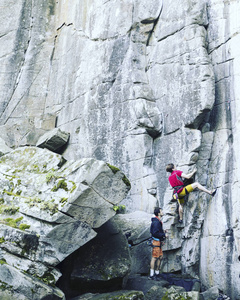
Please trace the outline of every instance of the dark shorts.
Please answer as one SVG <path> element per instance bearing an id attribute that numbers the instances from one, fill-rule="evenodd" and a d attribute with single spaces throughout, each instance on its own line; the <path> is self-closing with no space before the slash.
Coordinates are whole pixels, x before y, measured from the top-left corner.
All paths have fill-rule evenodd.
<path id="1" fill-rule="evenodd" d="M 153 240 L 152 243 L 153 246 L 159 246 L 157 247 L 153 247 L 152 253 L 152 257 L 157 258 L 161 257 L 162 255 L 163 257 L 163 253 L 162 250 L 160 246 L 160 241 L 157 241 Z"/>

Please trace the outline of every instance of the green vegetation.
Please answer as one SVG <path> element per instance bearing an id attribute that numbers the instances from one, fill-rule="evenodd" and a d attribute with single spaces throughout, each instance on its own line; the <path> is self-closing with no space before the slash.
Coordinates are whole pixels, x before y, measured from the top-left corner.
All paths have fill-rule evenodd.
<path id="1" fill-rule="evenodd" d="M 6 285 L 8 284 L 0 280 L 0 290 L 5 290 L 10 286 Z"/>
<path id="2" fill-rule="evenodd" d="M 49 183 L 53 180 L 56 180 L 58 177 L 55 172 L 56 171 L 52 170 L 51 171 L 47 173 L 46 178 L 46 182 Z"/>
<path id="3" fill-rule="evenodd" d="M 50 190 L 54 192 L 55 192 L 59 189 L 65 189 L 63 190 L 68 191 L 67 183 L 66 183 L 64 179 L 60 179 L 62 180 L 59 180 L 57 184 Z"/>
<path id="4" fill-rule="evenodd" d="M 1 223 L 5 224 L 6 225 L 14 228 L 18 228 L 18 224 L 23 218 L 24 217 L 20 217 L 15 219 L 11 218 L 7 218 L 2 220 Z"/>
<path id="5" fill-rule="evenodd" d="M 52 215 L 58 212 L 58 206 L 55 202 L 54 204 L 54 199 L 50 200 L 52 201 L 46 201 L 42 202 L 40 207 L 42 210 L 46 210 L 50 212 L 51 216 Z"/>
<path id="6" fill-rule="evenodd" d="M 71 189 L 70 188 L 70 193 L 72 193 L 76 188 L 76 183 L 72 181 L 70 181 L 73 185 Z"/>
<path id="7" fill-rule="evenodd" d="M 124 175 L 124 177 L 122 179 L 123 181 L 126 185 L 127 186 L 131 187 L 131 184 L 127 177 Z"/>
<path id="8" fill-rule="evenodd" d="M 34 206 L 36 206 L 40 209 L 49 211 L 51 215 L 56 214 L 54 213 L 58 212 L 58 205 L 56 204 L 54 199 L 52 199 L 48 201 L 44 201 L 37 197 L 33 197 L 35 198 L 28 198 L 24 201 L 29 205 L 30 208 Z"/>
<path id="9" fill-rule="evenodd" d="M 185 298 L 183 295 L 179 294 L 176 292 L 171 292 L 167 291 L 162 298 L 162 300 L 191 300 L 192 298 L 187 295 Z"/>
<path id="10" fill-rule="evenodd" d="M 116 206 L 114 204 L 113 209 L 117 214 L 124 214 L 126 210 L 126 206 L 124 205 L 122 205 Z"/>
<path id="11" fill-rule="evenodd" d="M 27 198 L 24 202 L 29 205 L 30 208 L 36 205 L 37 204 L 42 202 L 42 200 L 41 199 L 37 197 L 32 197 L 34 198 Z"/>
<path id="12" fill-rule="evenodd" d="M 8 214 L 13 215 L 19 211 L 19 207 L 16 207 L 12 205 L 8 206 L 10 205 L 0 205 L 0 214 Z"/>
<path id="13" fill-rule="evenodd" d="M 23 223 L 19 225 L 19 229 L 23 231 L 25 231 L 25 229 L 29 229 L 30 227 L 31 226 Z"/>
<path id="14" fill-rule="evenodd" d="M 26 229 L 30 228 L 30 225 L 24 224 L 25 223 L 20 224 L 18 224 L 22 221 L 23 217 L 20 217 L 15 219 L 11 218 L 6 218 L 2 220 L 0 220 L 0 223 L 4 224 L 13 228 L 16 228 L 24 231 Z M 1 239 L 0 237 L 0 243 L 6 242 L 5 241 L 4 237 L 3 236 Z"/>
<path id="15" fill-rule="evenodd" d="M 20 190 L 19 190 L 15 193 L 13 193 L 13 187 L 11 191 L 8 191 L 4 189 L 2 192 L 3 193 L 7 194 L 8 196 L 19 197 L 26 198 L 28 197 L 21 196 L 22 191 Z"/>
<path id="16" fill-rule="evenodd" d="M 4 199 L 2 198 L 0 198 L 0 205 L 4 203 Z"/>
<path id="17" fill-rule="evenodd" d="M 54 276 L 50 273 L 49 272 L 45 272 L 43 276 L 40 277 L 35 274 L 34 276 L 33 274 L 33 276 L 46 284 L 54 287 L 55 285 L 55 280 Z"/>
<path id="18" fill-rule="evenodd" d="M 40 170 L 38 165 L 33 165 L 33 169 L 35 172 L 39 172 Z"/>
<path id="19" fill-rule="evenodd" d="M 63 207 L 66 202 L 67 202 L 68 198 L 61 198 L 60 202 L 60 204 L 61 202 Z"/>
<path id="20" fill-rule="evenodd" d="M 114 174 L 116 174 L 119 170 L 120 172 L 120 169 L 114 166 L 107 163 L 107 166 L 111 169 Z M 131 184 L 127 177 L 124 175 L 122 179 L 125 184 L 130 187 L 131 187 Z"/>
<path id="21" fill-rule="evenodd" d="M 119 170 L 120 172 L 120 169 L 114 166 L 107 163 L 107 166 L 111 169 L 114 174 L 118 172 Z"/>
<path id="22" fill-rule="evenodd" d="M 0 264 L 2 265 L 7 263 L 5 259 L 3 258 L 1 259 L 0 260 Z"/>
<path id="23" fill-rule="evenodd" d="M 4 237 L 0 237 L 0 244 L 5 242 L 5 238 Z"/>

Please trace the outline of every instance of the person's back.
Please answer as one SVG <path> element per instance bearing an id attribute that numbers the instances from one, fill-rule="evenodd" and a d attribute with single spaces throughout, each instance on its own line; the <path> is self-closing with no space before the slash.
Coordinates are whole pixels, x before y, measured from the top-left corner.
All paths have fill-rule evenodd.
<path id="1" fill-rule="evenodd" d="M 182 171 L 178 170 L 173 170 L 171 174 L 168 179 L 169 179 L 169 181 L 170 185 L 174 188 L 175 187 L 181 187 L 181 189 L 179 189 L 178 193 L 180 193 L 182 191 L 184 183 L 183 182 L 181 175 L 182 175 Z"/>
<path id="2" fill-rule="evenodd" d="M 153 237 L 159 239 L 161 241 L 163 241 L 165 238 L 165 234 L 162 227 L 162 221 L 156 216 L 151 219 L 152 224 L 151 222 L 150 232 L 152 236 Z"/>

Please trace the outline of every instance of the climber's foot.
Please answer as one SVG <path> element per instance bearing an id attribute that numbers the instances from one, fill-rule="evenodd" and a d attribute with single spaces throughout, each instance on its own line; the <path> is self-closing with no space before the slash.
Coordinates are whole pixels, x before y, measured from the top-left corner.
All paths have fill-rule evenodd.
<path id="1" fill-rule="evenodd" d="M 211 193 L 212 198 L 216 193 L 217 189 L 214 189 Z"/>

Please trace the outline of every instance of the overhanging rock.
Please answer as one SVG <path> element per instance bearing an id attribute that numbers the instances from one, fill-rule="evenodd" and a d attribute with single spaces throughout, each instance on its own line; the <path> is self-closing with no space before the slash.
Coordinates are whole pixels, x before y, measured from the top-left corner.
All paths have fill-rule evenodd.
<path id="1" fill-rule="evenodd" d="M 36 145 L 41 148 L 46 148 L 54 152 L 58 152 L 64 145 L 66 145 L 69 139 L 70 134 L 66 132 L 62 131 L 58 128 L 54 128 L 53 130 L 47 132 L 42 136 L 39 139 Z"/>

